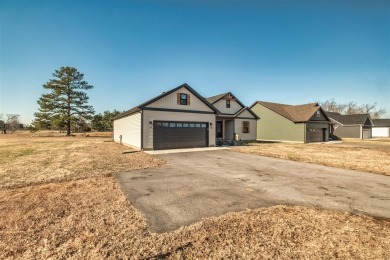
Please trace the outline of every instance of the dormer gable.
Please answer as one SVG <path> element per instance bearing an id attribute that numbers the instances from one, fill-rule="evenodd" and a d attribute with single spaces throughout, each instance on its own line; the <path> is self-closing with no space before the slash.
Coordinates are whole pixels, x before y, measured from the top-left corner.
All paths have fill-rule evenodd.
<path id="1" fill-rule="evenodd" d="M 236 114 L 239 111 L 245 107 L 231 92 L 227 92 L 229 93 L 226 93 L 207 98 L 208 101 L 219 111 L 223 114 L 232 115 Z"/>

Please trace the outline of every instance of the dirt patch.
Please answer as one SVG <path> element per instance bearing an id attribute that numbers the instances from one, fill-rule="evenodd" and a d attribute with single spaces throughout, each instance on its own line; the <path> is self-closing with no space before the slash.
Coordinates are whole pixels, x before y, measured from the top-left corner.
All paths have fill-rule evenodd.
<path id="1" fill-rule="evenodd" d="M 335 167 L 362 171 L 376 173 L 386 175 L 390 175 L 390 139 L 370 140 L 371 141 L 352 139 L 348 139 L 338 144 L 321 144 L 317 143 L 307 144 L 285 143 L 251 143 L 245 146 L 234 147 L 233 150 L 240 152 L 278 158 L 318 164 Z"/>
<path id="2" fill-rule="evenodd" d="M 168 233 L 158 234 L 150 233 L 143 218 L 127 201 L 112 177 L 95 177 L 82 180 L 48 184 L 0 191 L 0 210 L 2 214 L 0 221 L 0 258 L 41 258 L 68 258 L 72 259 L 89 258 L 115 258 L 150 259 L 165 258 L 171 259 L 186 258 L 277 258 L 282 259 L 305 258 L 390 259 L 390 222 L 383 220 L 378 220 L 368 217 L 303 207 L 278 206 L 274 207 L 227 214 L 216 218 L 209 218 L 190 226 Z"/>
<path id="3" fill-rule="evenodd" d="M 69 180 L 108 174 L 135 169 L 141 169 L 162 166 L 165 162 L 153 156 L 133 150 L 128 147 L 114 143 L 111 138 L 93 137 L 32 137 L 26 133 L 20 134 L 1 135 L 0 140 L 0 187 L 19 187 L 27 185 L 62 180 Z"/>

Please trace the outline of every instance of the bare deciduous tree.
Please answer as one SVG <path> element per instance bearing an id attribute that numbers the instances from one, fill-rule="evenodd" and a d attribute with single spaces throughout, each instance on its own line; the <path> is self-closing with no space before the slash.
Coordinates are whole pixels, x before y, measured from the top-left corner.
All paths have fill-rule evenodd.
<path id="1" fill-rule="evenodd" d="M 371 118 L 376 119 L 381 117 L 386 111 L 384 108 L 377 108 L 377 103 L 371 104 L 367 103 L 365 104 L 359 105 L 355 102 L 352 101 L 347 103 L 339 103 L 334 100 L 335 99 L 331 99 L 323 102 L 318 102 L 323 109 L 330 112 L 336 112 L 344 115 L 359 114 L 370 114 Z"/>
<path id="2" fill-rule="evenodd" d="M 19 119 L 20 115 L 18 114 L 6 114 L 6 119 L 4 120 L 0 120 L 0 125 L 2 133 L 5 134 L 9 131 L 13 132 L 20 128 L 20 121 Z M 1 113 L 0 118 L 3 119 L 3 114 L 2 115 Z"/>

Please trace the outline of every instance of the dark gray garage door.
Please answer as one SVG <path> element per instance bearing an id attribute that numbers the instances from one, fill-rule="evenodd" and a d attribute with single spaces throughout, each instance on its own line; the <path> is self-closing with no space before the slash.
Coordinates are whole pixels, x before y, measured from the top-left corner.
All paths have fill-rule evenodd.
<path id="1" fill-rule="evenodd" d="M 309 131 L 309 142 L 321 142 L 325 141 L 325 133 L 326 129 L 324 128 L 310 128 Z"/>
<path id="2" fill-rule="evenodd" d="M 200 147 L 204 147 L 208 146 L 208 123 L 204 122 L 184 122 L 162 121 L 154 121 L 153 128 L 153 146 L 154 150 L 169 149 L 187 148 Z"/>

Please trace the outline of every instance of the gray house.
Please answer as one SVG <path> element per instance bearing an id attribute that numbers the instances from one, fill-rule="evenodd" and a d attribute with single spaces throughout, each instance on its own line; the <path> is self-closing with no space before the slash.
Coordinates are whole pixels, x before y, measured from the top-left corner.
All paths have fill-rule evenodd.
<path id="1" fill-rule="evenodd" d="M 332 123 L 331 133 L 336 136 L 342 138 L 353 138 L 368 139 L 372 138 L 372 130 L 373 122 L 368 114 L 341 115 L 341 114 L 334 112 L 326 112 L 327 116 L 331 119 Z"/>
<path id="2" fill-rule="evenodd" d="M 372 137 L 390 137 L 390 119 L 374 119 L 372 120 L 374 125 L 372 127 Z"/>

